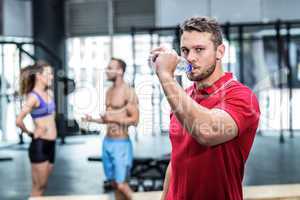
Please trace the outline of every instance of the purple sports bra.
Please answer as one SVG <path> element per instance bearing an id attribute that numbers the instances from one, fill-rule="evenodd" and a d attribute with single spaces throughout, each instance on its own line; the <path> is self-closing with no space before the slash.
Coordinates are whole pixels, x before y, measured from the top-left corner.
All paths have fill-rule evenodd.
<path id="1" fill-rule="evenodd" d="M 47 103 L 39 94 L 34 91 L 33 90 L 30 94 L 35 96 L 38 100 L 39 102 L 39 107 L 35 108 L 31 113 L 31 117 L 34 119 L 44 117 L 50 115 L 55 112 L 55 103 L 53 99 L 51 102 Z"/>

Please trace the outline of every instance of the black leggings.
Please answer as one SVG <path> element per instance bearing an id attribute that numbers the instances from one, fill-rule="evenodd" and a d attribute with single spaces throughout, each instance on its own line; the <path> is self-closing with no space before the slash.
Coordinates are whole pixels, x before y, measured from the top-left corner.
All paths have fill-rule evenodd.
<path id="1" fill-rule="evenodd" d="M 32 141 L 29 148 L 29 156 L 31 163 L 39 163 L 43 162 L 48 161 L 53 164 L 55 159 L 55 140 L 48 140 L 39 138 L 37 139 L 32 139 Z"/>

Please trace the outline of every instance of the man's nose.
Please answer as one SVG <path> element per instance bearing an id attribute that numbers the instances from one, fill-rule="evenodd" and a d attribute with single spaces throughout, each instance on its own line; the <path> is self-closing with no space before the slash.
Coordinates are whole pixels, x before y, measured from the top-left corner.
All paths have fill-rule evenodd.
<path id="1" fill-rule="evenodd" d="M 195 62 L 197 57 L 196 56 L 198 55 L 195 54 L 193 50 L 189 51 L 189 52 L 186 58 L 186 60 L 190 63 L 194 63 Z"/>

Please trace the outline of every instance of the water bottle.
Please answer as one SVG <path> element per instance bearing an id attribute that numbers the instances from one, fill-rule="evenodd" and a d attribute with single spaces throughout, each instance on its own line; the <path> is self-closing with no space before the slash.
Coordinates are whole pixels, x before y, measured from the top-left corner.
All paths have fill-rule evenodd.
<path id="1" fill-rule="evenodd" d="M 179 62 L 176 67 L 174 74 L 175 75 L 183 75 L 192 71 L 192 64 L 189 63 L 185 58 L 181 57 L 179 57 Z M 157 58 L 150 57 L 150 66 L 155 69 L 156 68 L 155 63 L 155 59 Z"/>
<path id="2" fill-rule="evenodd" d="M 179 58 L 180 60 L 178 64 L 177 63 L 176 69 L 174 73 L 176 75 L 183 75 L 192 71 L 192 64 L 189 63 L 185 58 L 181 57 Z"/>

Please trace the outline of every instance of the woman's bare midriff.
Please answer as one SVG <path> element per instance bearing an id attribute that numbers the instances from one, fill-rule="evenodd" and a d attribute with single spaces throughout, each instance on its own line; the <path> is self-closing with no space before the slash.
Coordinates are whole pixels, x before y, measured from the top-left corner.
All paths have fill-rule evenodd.
<path id="1" fill-rule="evenodd" d="M 53 114 L 51 115 L 35 119 L 34 121 L 35 127 L 34 134 L 34 138 L 39 138 L 49 140 L 55 140 L 57 137 L 57 131 L 55 121 L 55 115 Z"/>

